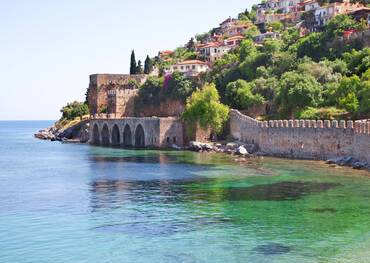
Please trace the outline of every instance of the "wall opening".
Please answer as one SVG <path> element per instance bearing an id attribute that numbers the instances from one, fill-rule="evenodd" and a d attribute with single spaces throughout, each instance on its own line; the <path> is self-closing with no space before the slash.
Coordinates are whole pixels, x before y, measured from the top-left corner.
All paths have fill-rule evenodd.
<path id="1" fill-rule="evenodd" d="M 132 145 L 132 133 L 129 125 L 127 123 L 124 129 L 123 136 L 123 146 L 126 147 L 131 147 Z"/>
<path id="2" fill-rule="evenodd" d="M 140 148 L 144 148 L 145 146 L 145 135 L 144 130 L 141 124 L 139 124 L 136 129 L 135 132 L 135 147 Z"/>
<path id="3" fill-rule="evenodd" d="M 109 129 L 106 123 L 103 127 L 102 132 L 102 145 L 105 146 L 109 146 L 110 144 L 110 138 Z"/>
<path id="4" fill-rule="evenodd" d="M 120 144 L 120 133 L 119 129 L 117 125 L 114 125 L 112 132 L 112 136 L 111 141 L 113 146 L 119 146 Z"/>
<path id="5" fill-rule="evenodd" d="M 97 124 L 95 124 L 93 128 L 93 132 L 92 143 L 95 145 L 100 145 L 100 138 L 99 129 Z"/>

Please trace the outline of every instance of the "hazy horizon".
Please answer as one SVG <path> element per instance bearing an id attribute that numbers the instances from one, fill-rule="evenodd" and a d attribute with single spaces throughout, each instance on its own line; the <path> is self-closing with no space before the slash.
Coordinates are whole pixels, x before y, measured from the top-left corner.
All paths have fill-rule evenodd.
<path id="1" fill-rule="evenodd" d="M 223 5 L 208 1 L 200 1 L 174 2 L 167 0 L 153 2 L 145 1 L 76 1 L 67 0 L 61 3 L 39 0 L 31 1 L 20 0 L 15 2 L 3 1 L 0 12 L 0 32 L 3 37 L 0 46 L 2 81 L 1 89 L 3 100 L 0 106 L 0 120 L 54 120 L 60 118 L 60 108 L 67 103 L 75 100 L 83 101 L 90 74 L 101 73 L 128 73 L 131 49 L 135 49 L 137 59 L 144 60 L 147 54 L 154 56 L 161 50 L 172 49 L 184 44 L 193 36 L 217 26 L 225 18 L 236 15 L 259 1 L 232 0 Z"/>

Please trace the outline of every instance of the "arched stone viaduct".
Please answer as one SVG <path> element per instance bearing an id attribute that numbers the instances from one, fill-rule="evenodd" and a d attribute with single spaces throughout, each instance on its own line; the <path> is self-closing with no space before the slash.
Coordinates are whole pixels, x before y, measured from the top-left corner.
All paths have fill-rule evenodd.
<path id="1" fill-rule="evenodd" d="M 128 118 L 116 119 L 109 115 L 101 114 L 92 117 L 90 123 L 90 143 L 94 145 L 121 147 L 130 148 L 128 147 L 143 148 L 147 147 L 160 148 L 169 147 L 174 144 L 179 146 L 183 146 L 184 142 L 183 123 L 177 118 L 158 118 L 154 117 L 150 118 Z"/>

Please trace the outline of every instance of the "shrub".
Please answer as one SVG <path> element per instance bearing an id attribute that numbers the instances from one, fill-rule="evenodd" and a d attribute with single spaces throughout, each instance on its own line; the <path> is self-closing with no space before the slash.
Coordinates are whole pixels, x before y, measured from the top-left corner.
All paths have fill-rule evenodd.
<path id="1" fill-rule="evenodd" d="M 74 101 L 76 102 L 69 103 L 61 109 L 62 117 L 63 119 L 72 120 L 76 118 L 77 117 L 81 117 L 89 114 L 89 109 L 87 104 L 85 103 Z"/>
<path id="2" fill-rule="evenodd" d="M 296 118 L 301 119 L 322 120 L 330 120 L 341 119 L 346 113 L 346 111 L 342 109 L 334 108 L 336 107 L 324 108 L 315 108 L 309 107 L 301 111 L 296 114 Z"/>
<path id="3" fill-rule="evenodd" d="M 221 103 L 220 102 L 220 98 L 216 88 L 214 84 L 206 84 L 202 89 L 195 91 L 192 95 L 188 100 L 185 111 L 182 116 L 182 119 L 192 124 L 199 124 L 201 128 L 206 129 L 211 128 L 214 132 L 218 133 L 222 131 L 223 126 L 227 120 L 229 112 L 229 108 Z"/>

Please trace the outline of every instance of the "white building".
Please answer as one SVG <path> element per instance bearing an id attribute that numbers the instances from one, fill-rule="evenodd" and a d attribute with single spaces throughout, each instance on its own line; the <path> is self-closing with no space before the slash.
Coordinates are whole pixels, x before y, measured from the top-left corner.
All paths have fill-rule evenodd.
<path id="1" fill-rule="evenodd" d="M 224 43 L 220 42 L 211 42 L 199 48 L 199 52 L 201 57 L 208 62 L 212 63 L 212 64 L 223 57 L 231 48 L 231 47 L 225 45 Z"/>
<path id="2" fill-rule="evenodd" d="M 171 66 L 169 73 L 172 73 L 176 71 L 184 73 L 186 76 L 190 77 L 194 77 L 199 75 L 199 74 L 207 72 L 209 68 L 208 64 L 202 61 L 198 60 L 188 60 L 176 64 Z"/>

